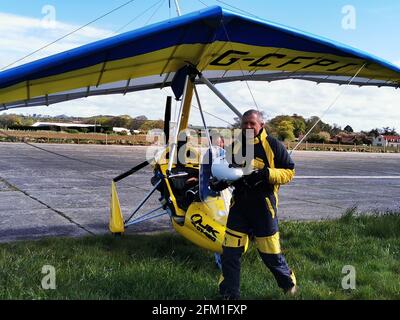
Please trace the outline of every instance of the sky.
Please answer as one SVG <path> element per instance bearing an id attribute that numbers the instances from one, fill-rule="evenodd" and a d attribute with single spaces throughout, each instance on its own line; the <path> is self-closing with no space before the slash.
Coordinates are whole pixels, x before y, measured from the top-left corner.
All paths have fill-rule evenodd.
<path id="1" fill-rule="evenodd" d="M 301 1 L 285 0 L 275 1 L 261 0 L 179 0 L 182 15 L 214 4 L 230 9 L 243 12 L 347 44 L 375 55 L 400 66 L 400 44 L 398 32 L 400 28 L 400 0 L 332 0 L 328 1 L 306 0 Z M 389 88 L 370 88 L 348 87 L 331 110 L 324 112 L 343 89 L 337 85 L 323 84 L 318 85 L 303 81 L 287 80 L 271 83 L 261 83 L 249 82 L 249 86 L 259 107 L 269 119 L 280 114 L 299 114 L 306 117 L 321 116 L 323 121 L 344 127 L 349 124 L 356 130 L 369 130 L 373 128 L 394 127 L 400 130 L 400 90 Z M 128 1 L 124 0 L 99 1 L 95 0 L 44 0 L 0 0 L 0 70 L 20 58 L 86 24 Z M 14 66 L 102 39 L 176 16 L 174 1 L 162 0 L 137 0 L 20 62 Z M 87 98 L 44 107 L 14 109 L 12 112 L 25 115 L 32 114 L 83 116 L 128 114 L 133 117 L 143 115 L 151 119 L 162 119 L 166 95 L 171 94 L 169 89 L 132 93 L 125 96 L 117 95 Z M 219 90 L 242 112 L 256 107 L 246 83 L 219 84 Z M 199 91 L 205 110 L 232 123 L 234 115 L 206 88 L 200 86 Z M 226 125 L 226 123 L 207 114 L 207 122 L 211 125 Z M 196 125 L 200 124 L 199 112 L 194 109 L 190 121 Z"/>

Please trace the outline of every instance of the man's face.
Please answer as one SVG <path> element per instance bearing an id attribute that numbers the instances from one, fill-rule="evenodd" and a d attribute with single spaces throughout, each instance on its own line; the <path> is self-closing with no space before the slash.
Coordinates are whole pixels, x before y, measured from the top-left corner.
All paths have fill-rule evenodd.
<path id="1" fill-rule="evenodd" d="M 219 137 L 218 137 L 215 142 L 215 145 L 221 148 L 224 148 L 224 142 L 223 138 Z"/>
<path id="2" fill-rule="evenodd" d="M 245 134 L 247 139 L 252 139 L 258 135 L 262 129 L 263 128 L 263 124 L 260 120 L 256 114 L 252 114 L 249 116 L 243 117 L 241 127 Z"/>

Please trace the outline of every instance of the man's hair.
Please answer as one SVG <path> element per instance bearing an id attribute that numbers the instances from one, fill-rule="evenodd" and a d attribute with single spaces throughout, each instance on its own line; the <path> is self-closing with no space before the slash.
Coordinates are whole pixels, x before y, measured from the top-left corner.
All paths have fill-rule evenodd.
<path id="1" fill-rule="evenodd" d="M 259 121 L 263 124 L 265 123 L 263 113 L 257 110 L 251 109 L 247 111 L 243 114 L 243 118 L 244 118 L 248 117 L 254 114 L 256 115 Z"/>

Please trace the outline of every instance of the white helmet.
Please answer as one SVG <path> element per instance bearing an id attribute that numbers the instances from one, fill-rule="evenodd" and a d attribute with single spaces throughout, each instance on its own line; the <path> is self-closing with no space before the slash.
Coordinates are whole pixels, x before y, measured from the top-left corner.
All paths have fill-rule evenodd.
<path id="1" fill-rule="evenodd" d="M 243 177 L 244 173 L 242 168 L 235 168 L 230 165 L 226 160 L 224 156 L 215 159 L 212 164 L 211 170 L 213 177 L 217 179 L 219 181 L 234 182 L 238 180 Z"/>

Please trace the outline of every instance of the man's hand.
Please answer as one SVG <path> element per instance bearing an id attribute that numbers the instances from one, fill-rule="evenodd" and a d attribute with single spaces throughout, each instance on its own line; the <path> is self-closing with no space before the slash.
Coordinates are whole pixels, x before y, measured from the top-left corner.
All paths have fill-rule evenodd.
<path id="1" fill-rule="evenodd" d="M 250 174 L 243 177 L 244 183 L 248 185 L 250 187 L 254 187 L 258 185 L 259 183 L 270 180 L 269 179 L 269 172 L 268 168 L 264 168 L 264 169 L 254 171 Z"/>
<path id="2" fill-rule="evenodd" d="M 215 181 L 210 183 L 210 188 L 212 191 L 219 192 L 224 190 L 230 186 L 226 181 Z"/>

